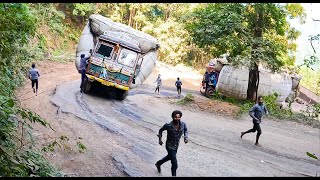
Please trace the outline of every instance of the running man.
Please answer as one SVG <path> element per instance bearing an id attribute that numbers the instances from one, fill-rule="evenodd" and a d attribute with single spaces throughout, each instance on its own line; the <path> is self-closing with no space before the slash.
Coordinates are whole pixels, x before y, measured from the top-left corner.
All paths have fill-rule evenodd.
<path id="1" fill-rule="evenodd" d="M 162 75 L 158 74 L 158 78 L 156 79 L 155 83 L 157 83 L 157 88 L 156 86 L 155 92 L 155 94 L 157 90 L 159 95 L 159 88 L 161 87 L 162 83 L 161 77 L 160 76 Z"/>
<path id="2" fill-rule="evenodd" d="M 182 83 L 179 78 L 178 76 L 176 83 L 175 81 L 175 85 L 177 88 L 178 94 L 180 97 L 181 93 L 181 89 Z"/>
<path id="3" fill-rule="evenodd" d="M 31 81 L 31 82 L 32 87 L 34 94 L 35 92 L 37 97 L 38 89 L 38 79 L 40 76 L 39 71 L 35 68 L 35 64 L 33 62 L 32 67 L 29 71 L 29 78 Z M 35 88 L 34 89 L 34 84 L 37 87 Z"/>
<path id="4" fill-rule="evenodd" d="M 256 104 L 250 109 L 249 114 L 253 119 L 253 128 L 245 132 L 241 132 L 241 138 L 242 138 L 244 134 L 251 133 L 257 131 L 256 140 L 255 145 L 260 147 L 261 146 L 258 141 L 259 141 L 259 138 L 262 133 L 260 126 L 262 115 L 264 114 L 268 115 L 269 113 L 266 107 L 263 103 L 263 98 L 264 97 L 260 96 L 258 98 L 258 103 Z"/>
<path id="5" fill-rule="evenodd" d="M 187 128 L 186 123 L 180 121 L 180 120 L 182 116 L 182 112 L 178 110 L 176 110 L 172 112 L 172 120 L 170 123 L 166 123 L 159 131 L 158 138 L 159 136 L 159 144 L 161 145 L 163 144 L 162 139 L 162 132 L 167 129 L 166 149 L 168 153 L 167 156 L 164 157 L 160 160 L 156 162 L 155 166 L 156 166 L 159 173 L 161 173 L 161 165 L 166 162 L 170 160 L 171 160 L 171 165 L 172 163 L 171 170 L 172 176 L 176 176 L 176 171 L 178 167 L 177 160 L 176 156 L 179 144 L 180 139 L 183 133 L 184 135 L 184 142 L 188 144 L 188 132 Z"/>

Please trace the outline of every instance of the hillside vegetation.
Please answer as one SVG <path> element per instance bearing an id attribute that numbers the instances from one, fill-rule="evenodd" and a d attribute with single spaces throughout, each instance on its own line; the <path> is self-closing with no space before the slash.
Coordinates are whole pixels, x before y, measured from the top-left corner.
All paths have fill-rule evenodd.
<path id="1" fill-rule="evenodd" d="M 32 128 L 32 123 L 39 123 L 50 128 L 50 124 L 33 112 L 20 108 L 14 93 L 15 89 L 25 82 L 28 70 L 32 62 L 44 60 L 61 61 L 74 61 L 76 46 L 86 21 L 91 14 L 98 13 L 111 19 L 147 33 L 157 38 L 161 46 L 158 59 L 163 62 L 175 65 L 181 63 L 202 70 L 210 59 L 225 53 L 230 55 L 230 61 L 235 65 L 245 65 L 249 66 L 259 58 L 264 59 L 263 63 L 267 64 L 275 70 L 292 69 L 297 70 L 294 64 L 295 58 L 291 53 L 297 49 L 294 40 L 301 34 L 294 29 L 286 22 L 286 18 L 300 18 L 303 22 L 304 12 L 299 4 L 292 5 L 268 4 L 257 5 L 253 4 L 195 4 L 189 3 L 185 4 L 167 3 L 158 4 L 154 3 L 140 3 L 134 4 L 124 3 L 0 3 L 0 70 L 2 75 L 0 82 L 0 176 L 61 176 L 61 174 L 42 157 L 42 151 L 58 144 L 56 141 L 45 148 L 37 148 L 33 145 Z M 305 68 L 300 71 L 304 76 L 303 85 L 319 94 L 319 73 Z M 263 32 L 258 35 L 256 31 L 249 32 L 255 25 L 252 19 L 262 12 L 269 18 L 264 23 Z M 64 141 L 67 137 L 61 137 L 60 141 Z M 318 85 L 313 81 L 316 76 Z"/>

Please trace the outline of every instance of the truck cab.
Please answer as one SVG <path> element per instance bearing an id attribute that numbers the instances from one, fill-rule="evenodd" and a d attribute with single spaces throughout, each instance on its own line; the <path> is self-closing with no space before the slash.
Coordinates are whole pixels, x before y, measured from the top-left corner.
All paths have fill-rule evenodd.
<path id="1" fill-rule="evenodd" d="M 141 50 L 139 47 L 139 43 L 124 33 L 111 31 L 107 31 L 102 34 L 96 39 L 95 47 L 91 53 L 87 66 L 86 71 L 86 76 L 88 77 L 85 81 L 82 88 L 85 93 L 87 93 L 90 91 L 94 81 L 101 83 L 101 84 L 110 88 L 110 90 L 114 91 L 116 99 L 122 100 L 126 98 L 131 83 L 135 83 L 135 78 L 138 72 L 140 67 L 143 60 Z"/>

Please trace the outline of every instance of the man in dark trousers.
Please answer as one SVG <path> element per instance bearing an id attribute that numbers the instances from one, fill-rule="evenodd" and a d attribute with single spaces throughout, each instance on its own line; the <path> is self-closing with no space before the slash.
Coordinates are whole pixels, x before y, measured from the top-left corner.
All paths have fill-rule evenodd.
<path id="1" fill-rule="evenodd" d="M 80 92 L 82 93 L 83 84 L 84 80 L 86 77 L 86 69 L 87 61 L 90 57 L 91 56 L 85 57 L 85 54 L 81 54 L 80 64 L 79 71 L 81 74 L 81 79 Z"/>
<path id="2" fill-rule="evenodd" d="M 188 132 L 187 128 L 186 123 L 180 121 L 180 120 L 182 116 L 182 112 L 178 110 L 176 110 L 172 112 L 172 119 L 173 119 L 170 123 L 166 123 L 159 131 L 158 138 L 159 136 L 159 144 L 161 145 L 163 144 L 162 139 L 162 133 L 165 129 L 167 132 L 166 149 L 168 153 L 167 156 L 156 162 L 155 166 L 156 166 L 159 173 L 161 172 L 161 165 L 166 162 L 170 160 L 172 165 L 171 170 L 172 176 L 176 176 L 176 170 L 178 167 L 177 160 L 176 156 L 179 144 L 180 139 L 183 133 L 184 135 L 184 142 L 188 144 Z"/>
<path id="3" fill-rule="evenodd" d="M 258 146 L 262 146 L 258 143 L 259 139 L 259 138 L 262 132 L 260 127 L 261 119 L 263 114 L 267 114 L 269 113 L 266 107 L 263 103 L 263 98 L 264 97 L 260 96 L 258 98 L 258 103 L 256 104 L 250 109 L 249 114 L 253 119 L 253 128 L 245 132 L 241 132 L 241 139 L 244 134 L 253 132 L 257 131 L 256 140 L 255 145 Z"/>
<path id="4" fill-rule="evenodd" d="M 175 85 L 177 88 L 178 94 L 180 97 L 181 93 L 181 89 L 182 83 L 179 78 L 178 76 L 176 83 L 175 81 Z"/>
<path id="5" fill-rule="evenodd" d="M 29 78 L 31 81 L 32 86 L 34 94 L 35 92 L 37 97 L 38 92 L 38 79 L 40 76 L 39 71 L 35 68 L 35 64 L 33 62 L 32 67 L 29 71 Z M 34 84 L 37 87 L 35 88 L 34 89 Z"/>

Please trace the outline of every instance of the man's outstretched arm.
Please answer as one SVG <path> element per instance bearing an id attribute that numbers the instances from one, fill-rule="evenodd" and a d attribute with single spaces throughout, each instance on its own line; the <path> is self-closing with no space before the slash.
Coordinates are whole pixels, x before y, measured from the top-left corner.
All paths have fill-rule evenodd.
<path id="1" fill-rule="evenodd" d="M 168 124 L 166 124 L 161 128 L 160 128 L 158 136 L 159 138 L 159 144 L 162 145 L 163 144 L 162 139 L 162 133 L 163 131 L 168 129 Z"/>

